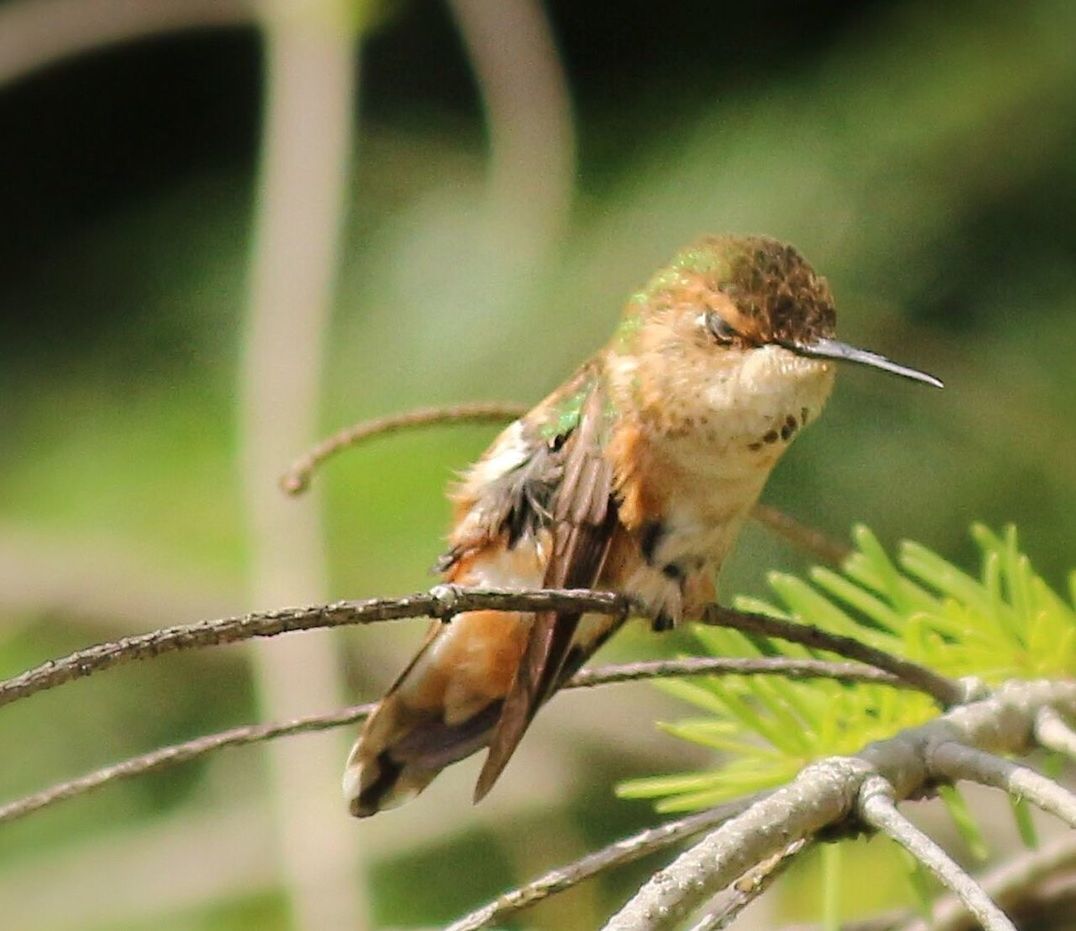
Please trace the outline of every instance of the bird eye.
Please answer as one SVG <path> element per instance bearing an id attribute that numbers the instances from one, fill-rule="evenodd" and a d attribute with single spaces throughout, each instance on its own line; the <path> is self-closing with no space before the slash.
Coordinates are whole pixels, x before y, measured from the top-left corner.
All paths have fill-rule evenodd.
<path id="1" fill-rule="evenodd" d="M 706 315 L 706 327 L 709 333 L 720 343 L 728 344 L 739 334 L 721 315 L 714 312 L 708 312 Z"/>

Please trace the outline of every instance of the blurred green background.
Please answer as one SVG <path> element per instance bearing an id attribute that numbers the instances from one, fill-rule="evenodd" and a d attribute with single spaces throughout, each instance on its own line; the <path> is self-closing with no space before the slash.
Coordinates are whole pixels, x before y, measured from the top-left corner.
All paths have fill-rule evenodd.
<path id="1" fill-rule="evenodd" d="M 607 337 L 625 297 L 681 245 L 703 232 L 762 232 L 793 241 L 832 282 L 843 337 L 941 375 L 948 385 L 940 394 L 858 370 L 844 371 L 826 413 L 779 466 L 763 499 L 839 537 L 860 520 L 889 542 L 909 536 L 970 567 L 969 522 L 1016 523 L 1037 567 L 1058 585 L 1072 564 L 1071 525 L 1076 508 L 1076 159 L 1076 7 L 1064 0 L 1011 3 L 628 3 L 511 1 L 489 21 L 493 0 L 354 6 L 332 2 L 267 5 L 268 32 L 247 24 L 159 32 L 29 68 L 34 46 L 12 37 L 35 14 L 56 25 L 78 2 L 0 2 L 0 665 L 3 676 L 85 644 L 166 625 L 304 600 L 259 583 L 258 496 L 309 440 L 342 424 L 419 405 L 470 400 L 536 401 Z M 245 749 L 113 787 L 0 829 L 0 923 L 9 928 L 224 929 L 315 927 L 300 901 L 346 851 L 333 887 L 373 927 L 437 925 L 508 886 L 656 818 L 645 803 L 614 800 L 613 782 L 706 759 L 651 726 L 676 706 L 643 684 L 560 697 L 545 711 L 488 806 L 469 808 L 472 764 L 458 766 L 412 806 L 361 824 L 345 817 L 335 771 L 311 775 L 299 797 L 286 797 L 260 749 Z M 338 45 L 355 28 L 343 153 L 350 159 L 337 204 L 340 239 L 325 250 L 336 276 L 322 358 L 310 376 L 321 393 L 302 441 L 286 440 L 280 461 L 243 464 L 252 389 L 244 379 L 259 300 L 257 263 L 288 280 L 319 259 L 304 249 L 305 178 L 292 178 L 295 249 L 266 261 L 274 160 L 265 115 L 267 82 L 295 80 L 299 115 L 325 112 L 317 84 L 280 72 L 264 36 L 282 47 L 311 24 Z M 0 801 L 165 743 L 270 715 L 249 649 L 233 647 L 121 669 L 0 711 Z M 449 515 L 442 487 L 490 441 L 493 428 L 464 427 L 407 435 L 340 458 L 318 482 L 324 497 L 264 506 L 323 519 L 325 598 L 390 595 L 427 587 Z M 419 622 L 351 631 L 330 639 L 346 702 L 375 697 L 422 634 Z M 520 927 L 593 928 L 656 863 L 650 860 L 533 911 Z M 804 567 L 797 553 L 750 527 L 722 578 L 723 596 L 764 590 L 766 570 Z M 324 795 L 341 839 L 299 838 L 313 881 L 289 868 L 287 811 Z M 777 896 L 784 916 L 812 916 L 809 864 Z M 641 630 L 618 637 L 606 657 L 651 656 L 671 645 Z M 880 864 L 876 900 L 848 902 L 849 909 L 883 905 L 902 894 Z M 289 379 L 289 345 L 263 371 Z M 122 5 L 84 1 L 91 19 Z M 330 757 L 342 762 L 347 736 L 332 736 Z M 276 558 L 290 559 L 285 531 Z"/>

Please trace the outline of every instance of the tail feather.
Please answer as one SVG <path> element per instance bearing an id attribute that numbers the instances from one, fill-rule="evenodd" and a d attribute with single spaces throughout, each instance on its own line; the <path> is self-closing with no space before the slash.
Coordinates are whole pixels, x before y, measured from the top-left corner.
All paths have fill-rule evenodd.
<path id="1" fill-rule="evenodd" d="M 379 705 L 349 757 L 345 770 L 343 784 L 351 813 L 357 817 L 370 816 L 381 810 L 401 805 L 422 791 L 443 768 L 468 756 L 487 745 L 501 711 L 502 701 L 496 699 L 466 720 L 452 725 L 446 724 L 437 713 L 416 714 L 403 706 L 398 695 L 390 694 Z"/>
<path id="2" fill-rule="evenodd" d="M 344 773 L 344 792 L 353 815 L 363 817 L 408 801 L 424 789 L 442 768 L 466 757 L 488 745 L 522 649 L 526 629 L 518 615 L 495 612 L 465 612 L 448 624 L 433 624 L 426 641 L 368 719 L 350 755 Z"/>

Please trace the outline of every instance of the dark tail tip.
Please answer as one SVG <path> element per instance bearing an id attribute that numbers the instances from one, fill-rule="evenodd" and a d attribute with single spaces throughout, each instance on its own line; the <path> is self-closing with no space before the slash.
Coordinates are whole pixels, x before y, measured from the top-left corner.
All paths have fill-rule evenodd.
<path id="1" fill-rule="evenodd" d="M 349 767 L 345 774 L 345 793 L 348 797 L 349 811 L 353 816 L 361 818 L 371 816 L 381 810 L 387 797 L 395 787 L 403 768 L 400 764 L 393 760 L 387 750 L 381 752 L 376 759 L 377 772 L 372 781 L 366 782 L 362 777 L 366 774 L 361 770 L 355 770 Z M 356 780 L 360 787 L 357 794 L 353 794 L 353 785 Z M 350 780 L 352 785 L 347 785 Z"/>

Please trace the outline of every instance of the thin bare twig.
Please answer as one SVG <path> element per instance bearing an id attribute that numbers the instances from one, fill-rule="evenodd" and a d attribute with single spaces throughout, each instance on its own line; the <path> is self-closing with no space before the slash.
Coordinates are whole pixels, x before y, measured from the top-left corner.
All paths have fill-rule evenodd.
<path id="1" fill-rule="evenodd" d="M 22 0 L 3 4 L 0 10 L 0 86 L 22 78 L 59 61 L 121 43 L 170 32 L 211 27 L 224 27 L 250 24 L 257 20 L 264 5 L 255 0 L 124 0 Z"/>
<path id="2" fill-rule="evenodd" d="M 759 523 L 797 548 L 823 562 L 837 566 L 841 566 L 853 551 L 851 547 L 769 505 L 756 503 L 751 515 Z"/>
<path id="3" fill-rule="evenodd" d="M 754 867 L 711 902 L 704 914 L 697 919 L 690 931 L 719 931 L 731 925 L 744 909 L 764 893 L 775 880 L 790 866 L 793 859 L 807 844 L 807 840 L 801 839 Z"/>
<path id="4" fill-rule="evenodd" d="M 428 592 L 392 599 L 374 599 L 283 609 L 173 627 L 96 645 L 46 663 L 0 683 L 0 706 L 114 666 L 175 651 L 219 645 L 292 632 L 425 616 L 446 619 L 460 612 L 477 609 L 513 611 L 526 610 L 572 610 L 624 616 L 631 609 L 628 601 L 613 594 L 578 590 L 552 590 L 524 593 L 508 590 L 465 590 L 450 586 L 436 586 Z"/>
<path id="5" fill-rule="evenodd" d="M 950 780 L 968 780 L 1000 789 L 1017 798 L 1024 798 L 1043 810 L 1053 814 L 1064 821 L 1071 827 L 1076 828 L 1076 795 L 1052 780 L 1023 765 L 1015 763 L 979 749 L 948 740 L 932 748 L 927 761 L 933 771 Z"/>
<path id="6" fill-rule="evenodd" d="M 947 887 L 954 892 L 982 924 L 984 931 L 1016 931 L 1015 927 L 993 902 L 982 888 L 932 840 L 901 815 L 894 802 L 893 787 L 880 776 L 871 776 L 861 788 L 857 806 L 858 813 L 865 823 L 888 836 L 907 850 L 919 862 L 926 866 Z"/>
<path id="7" fill-rule="evenodd" d="M 1011 911 L 1016 910 L 1023 899 L 1033 892 L 1041 881 L 1061 871 L 1076 866 L 1076 833 L 1061 836 L 1039 849 L 1025 852 L 976 879 L 992 900 Z M 960 899 L 953 895 L 948 895 L 935 903 L 929 926 L 919 918 L 899 926 L 899 931 L 971 931 L 975 926 L 974 920 Z M 897 922 L 891 922 L 889 927 L 898 927 Z"/>
<path id="8" fill-rule="evenodd" d="M 43 664 L 0 683 L 0 706 L 117 665 L 170 652 L 274 636 L 283 633 L 426 616 L 446 620 L 459 613 L 472 610 L 524 611 L 573 611 L 627 617 L 634 607 L 630 600 L 617 594 L 587 590 L 557 590 L 469 589 L 442 584 L 424 592 L 393 599 L 369 599 L 278 610 L 172 627 L 133 637 L 99 644 Z M 831 634 L 815 627 L 714 606 L 705 611 L 704 623 L 770 636 L 822 649 L 877 667 L 937 699 L 942 705 L 953 705 L 965 697 L 962 684 L 940 676 L 923 667 L 862 644 L 852 638 Z"/>
<path id="9" fill-rule="evenodd" d="M 671 676 L 720 675 L 778 675 L 791 679 L 827 678 L 845 682 L 861 682 L 890 685 L 895 688 L 916 689 L 911 684 L 888 673 L 863 664 L 780 657 L 750 658 L 724 657 L 694 657 L 670 660 L 646 661 L 579 671 L 566 686 L 573 688 Z"/>
<path id="10" fill-rule="evenodd" d="M 453 923 L 446 931 L 472 931 L 503 920 L 551 895 L 564 891 L 601 872 L 633 862 L 651 853 L 665 849 L 693 835 L 713 828 L 742 812 L 762 796 L 756 795 L 647 829 L 588 854 L 574 862 L 550 871 L 532 882 L 506 893 Z"/>
<path id="11" fill-rule="evenodd" d="M 297 496 L 307 490 L 315 473 L 324 462 L 339 452 L 356 446 L 370 439 L 422 426 L 459 423 L 500 423 L 522 417 L 529 409 L 523 405 L 494 402 L 480 402 L 446 407 L 426 407 L 361 422 L 343 429 L 322 441 L 295 461 L 280 479 L 280 487 L 290 495 Z"/>
<path id="12" fill-rule="evenodd" d="M 1034 730 L 1036 740 L 1044 748 L 1065 755 L 1071 760 L 1076 760 L 1076 732 L 1053 708 L 1043 708 L 1036 718 Z"/>
<path id="13" fill-rule="evenodd" d="M 107 784 L 184 763 L 219 749 L 255 743 L 304 732 L 317 731 L 350 724 L 362 720 L 375 705 L 365 704 L 325 713 L 308 715 L 288 721 L 240 726 L 148 752 L 99 769 L 0 806 L 0 824 L 20 818 L 57 802 L 90 792 Z M 620 664 L 579 671 L 564 687 L 570 689 L 581 688 L 666 677 L 739 674 L 774 674 L 792 678 L 832 678 L 842 681 L 862 681 L 908 687 L 879 670 L 848 663 L 828 663 L 812 660 L 790 660 L 779 657 L 759 659 L 700 658 Z"/>
<path id="14" fill-rule="evenodd" d="M 894 656 L 852 638 L 830 633 L 808 624 L 786 621 L 760 614 L 737 611 L 712 603 L 704 610 L 701 622 L 708 625 L 727 627 L 748 633 L 760 634 L 835 653 L 889 672 L 935 698 L 944 708 L 961 703 L 967 698 L 967 690 L 961 683 L 942 676 L 918 664 Z"/>
<path id="15" fill-rule="evenodd" d="M 326 714 L 310 715 L 284 722 L 240 726 L 155 750 L 99 769 L 72 780 L 59 783 L 46 789 L 0 806 L 0 824 L 18 819 L 58 802 L 87 793 L 110 783 L 139 776 L 190 761 L 220 749 L 261 742 L 285 736 L 328 729 L 353 723 L 364 719 L 374 708 L 373 703 L 349 707 Z"/>
<path id="16" fill-rule="evenodd" d="M 503 402 L 477 402 L 438 407 L 423 407 L 401 413 L 362 421 L 342 429 L 319 443 L 296 460 L 280 478 L 279 485 L 288 495 L 297 496 L 308 490 L 315 474 L 324 463 L 338 453 L 379 437 L 421 427 L 460 423 L 502 423 L 523 417 L 530 408 L 526 405 Z M 750 515 L 768 530 L 820 561 L 840 566 L 852 551 L 847 545 L 769 505 L 757 503 Z"/>

